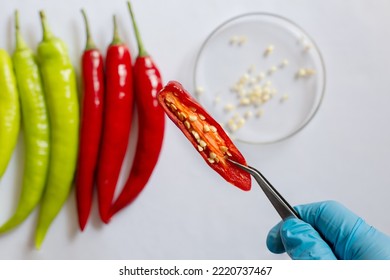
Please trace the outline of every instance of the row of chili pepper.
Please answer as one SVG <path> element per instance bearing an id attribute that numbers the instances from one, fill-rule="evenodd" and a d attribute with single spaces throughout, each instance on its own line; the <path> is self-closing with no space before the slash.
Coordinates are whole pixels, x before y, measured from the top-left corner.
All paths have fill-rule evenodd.
<path id="1" fill-rule="evenodd" d="M 101 52 L 94 44 L 90 31 L 86 13 L 82 11 L 85 22 L 87 41 L 81 60 L 83 90 L 79 109 L 75 72 L 70 62 L 65 43 L 50 31 L 44 12 L 40 12 L 43 31 L 43 38 L 38 47 L 37 61 L 33 52 L 24 41 L 19 30 L 18 12 L 15 13 L 16 47 L 11 59 L 4 50 L 0 50 L 0 179 L 5 171 L 16 144 L 21 117 L 25 134 L 25 163 L 21 195 L 14 215 L 0 227 L 0 233 L 8 232 L 24 221 L 39 203 L 40 209 L 35 239 L 36 247 L 40 247 L 51 224 L 68 198 L 74 178 L 75 180 L 78 220 L 81 231 L 85 228 L 90 213 L 95 185 L 97 190 L 100 217 L 104 223 L 108 223 L 113 216 L 132 202 L 145 187 L 156 165 L 162 145 L 164 133 L 164 112 L 157 102 L 157 93 L 163 88 L 160 72 L 152 59 L 145 50 L 135 21 L 130 2 L 127 2 L 138 45 L 138 55 L 134 63 L 129 49 L 119 38 L 115 15 L 113 40 L 107 49 L 105 61 Z M 118 197 L 114 199 L 115 191 L 127 149 L 135 105 L 138 113 L 138 136 L 134 158 L 128 178 Z"/>

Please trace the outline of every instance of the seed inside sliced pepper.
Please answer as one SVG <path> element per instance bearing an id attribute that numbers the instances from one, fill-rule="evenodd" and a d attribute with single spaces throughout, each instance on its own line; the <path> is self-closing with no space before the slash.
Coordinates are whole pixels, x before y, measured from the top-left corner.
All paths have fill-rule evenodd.
<path id="1" fill-rule="evenodd" d="M 195 108 L 189 108 L 183 105 L 173 92 L 167 93 L 164 101 L 168 108 L 182 121 L 184 126 L 191 134 L 194 139 L 199 145 L 198 151 L 207 155 L 210 163 L 215 163 L 226 164 L 226 158 L 231 156 L 222 137 L 218 133 L 217 129 L 207 121 L 207 119 L 202 115 L 197 113 Z M 214 129 L 210 130 L 212 126 Z"/>

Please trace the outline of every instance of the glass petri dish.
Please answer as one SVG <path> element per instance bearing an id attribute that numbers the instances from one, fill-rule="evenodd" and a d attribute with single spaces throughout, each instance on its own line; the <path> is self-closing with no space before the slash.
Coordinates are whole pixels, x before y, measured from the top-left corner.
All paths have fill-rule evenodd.
<path id="1" fill-rule="evenodd" d="M 323 58 L 315 42 L 305 31 L 290 20 L 275 14 L 263 13 L 251 13 L 235 17 L 218 26 L 206 39 L 200 49 L 196 59 L 194 74 L 195 97 L 205 108 L 224 128 L 229 134 L 233 140 L 256 144 L 274 143 L 292 136 L 308 124 L 318 110 L 324 95 L 326 78 Z"/>

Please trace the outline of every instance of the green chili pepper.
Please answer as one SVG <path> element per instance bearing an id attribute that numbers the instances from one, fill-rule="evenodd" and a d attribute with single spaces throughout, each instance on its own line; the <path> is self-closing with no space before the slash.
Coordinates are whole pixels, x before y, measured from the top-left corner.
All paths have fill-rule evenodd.
<path id="1" fill-rule="evenodd" d="M 16 45 L 12 59 L 21 102 L 25 150 L 24 173 L 21 193 L 18 205 L 14 214 L 5 224 L 0 227 L 0 233 L 3 233 L 16 227 L 27 218 L 40 201 L 45 186 L 49 157 L 49 126 L 47 113 L 43 90 L 38 66 L 32 50 L 26 44 L 19 31 L 19 24 L 18 13 L 16 10 L 15 15 L 15 29 Z"/>
<path id="2" fill-rule="evenodd" d="M 3 176 L 10 160 L 16 144 L 20 127 L 20 107 L 16 81 L 13 70 L 12 60 L 6 51 L 0 48 L 0 178 Z"/>
<path id="3" fill-rule="evenodd" d="M 55 218 L 68 198 L 74 176 L 77 158 L 78 142 L 79 120 L 79 108 L 76 81 L 75 73 L 69 57 L 67 47 L 63 41 L 52 34 L 49 28 L 44 12 L 40 10 L 40 14 L 43 31 L 43 38 L 38 47 L 38 57 L 46 99 L 49 116 L 50 130 L 50 160 L 46 188 L 42 198 L 35 239 L 36 248 L 40 248 L 48 229 Z"/>

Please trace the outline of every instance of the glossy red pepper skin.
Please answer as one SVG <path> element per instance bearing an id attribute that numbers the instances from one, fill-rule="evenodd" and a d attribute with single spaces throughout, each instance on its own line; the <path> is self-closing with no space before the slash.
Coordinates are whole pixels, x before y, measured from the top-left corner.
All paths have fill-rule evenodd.
<path id="1" fill-rule="evenodd" d="M 157 163 L 160 153 L 164 136 L 165 122 L 165 115 L 157 100 L 157 94 L 162 88 L 161 74 L 153 60 L 145 50 L 138 29 L 130 3 L 131 2 L 127 2 L 137 41 L 139 53 L 134 65 L 134 80 L 135 90 L 134 92 L 138 115 L 138 137 L 134 159 L 130 172 L 125 185 L 111 209 L 111 217 L 131 203 L 141 192 L 145 187 L 149 180 Z"/>
<path id="2" fill-rule="evenodd" d="M 89 216 L 92 203 L 94 185 L 95 181 L 95 172 L 97 164 L 102 127 L 104 89 L 104 65 L 101 53 L 96 49 L 91 49 L 84 52 L 82 58 L 82 74 L 83 88 L 81 120 L 78 165 L 76 179 L 76 194 L 80 229 L 83 230 L 87 222 Z"/>
<path id="3" fill-rule="evenodd" d="M 158 101 L 168 116 L 182 132 L 200 154 L 209 166 L 222 176 L 225 180 L 243 190 L 249 191 L 251 187 L 251 179 L 249 174 L 236 167 L 236 166 L 228 161 L 223 159 L 218 163 L 210 161 L 209 153 L 199 151 L 199 144 L 186 126 L 183 121 L 179 119 L 175 113 L 167 105 L 166 97 L 171 94 L 173 94 L 180 104 L 180 107 L 196 112 L 196 116 L 202 116 L 209 125 L 215 127 L 219 138 L 230 153 L 229 158 L 244 165 L 247 165 L 245 159 L 217 121 L 215 121 L 201 105 L 185 90 L 181 84 L 175 81 L 171 81 L 158 93 Z M 213 145 L 204 138 L 208 147 Z M 207 134 L 213 137 L 212 134 Z"/>
<path id="4" fill-rule="evenodd" d="M 104 112 L 102 144 L 100 148 L 99 165 L 97 176 L 97 182 L 99 209 L 100 217 L 103 222 L 108 223 L 110 216 L 110 210 L 122 164 L 126 153 L 131 128 L 133 107 L 133 75 L 131 54 L 127 46 L 114 39 L 113 43 L 108 47 L 106 58 L 106 94 Z"/>
<path id="5" fill-rule="evenodd" d="M 82 83 L 83 87 L 80 130 L 79 149 L 76 177 L 76 196 L 79 225 L 81 230 L 83 230 L 88 220 L 91 208 L 95 181 L 95 174 L 101 138 L 104 100 L 104 64 L 102 54 L 95 46 L 90 34 L 87 18 L 84 10 L 82 11 L 84 18 L 86 27 L 87 39 L 86 49 L 83 53 L 81 61 L 82 73 Z"/>
<path id="6" fill-rule="evenodd" d="M 113 205 L 110 215 L 113 215 L 125 207 L 133 201 L 145 187 L 157 163 L 162 145 L 163 141 L 165 124 L 165 117 L 164 112 L 157 100 L 157 94 L 162 88 L 162 82 L 160 72 L 149 55 L 145 57 L 137 57 L 134 67 L 135 97 L 135 102 L 137 107 L 139 132 L 133 164 L 128 178 L 122 191 Z"/>

